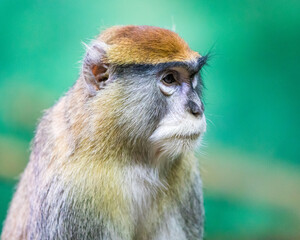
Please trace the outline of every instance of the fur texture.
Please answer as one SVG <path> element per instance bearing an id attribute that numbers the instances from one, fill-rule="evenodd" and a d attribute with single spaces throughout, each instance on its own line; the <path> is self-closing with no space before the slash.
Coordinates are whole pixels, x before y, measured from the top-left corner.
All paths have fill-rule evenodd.
<path id="1" fill-rule="evenodd" d="M 123 64 L 154 64 L 175 61 L 185 61 L 192 60 L 200 56 L 198 53 L 191 50 L 184 40 L 179 37 L 175 32 L 157 27 L 145 26 L 126 26 L 124 27 L 116 26 L 106 30 L 97 38 L 110 46 L 107 52 L 107 62 L 120 65 Z"/>
<path id="2" fill-rule="evenodd" d="M 205 117 L 197 119 L 188 113 L 185 108 L 188 97 L 177 96 L 178 102 L 163 95 L 158 86 L 159 77 L 162 70 L 156 63 L 183 61 L 186 65 L 200 55 L 190 50 L 185 42 L 174 33 L 160 28 L 143 26 L 126 26 L 109 28 L 88 47 L 81 74 L 75 85 L 50 109 L 46 111 L 38 126 L 32 146 L 30 160 L 22 176 L 11 204 L 2 235 L 2 240 L 35 239 L 68 239 L 83 240 L 88 239 L 119 240 L 134 239 L 149 240 L 170 239 L 175 240 L 202 239 L 203 231 L 203 222 L 202 187 L 197 163 L 192 151 L 197 139 L 205 130 Z M 103 73 L 108 63 L 107 78 L 99 77 L 102 82 L 97 81 L 98 75 Z M 186 90 L 185 96 L 190 96 L 187 92 L 192 90 Z M 144 64 L 149 64 L 145 69 Z"/>

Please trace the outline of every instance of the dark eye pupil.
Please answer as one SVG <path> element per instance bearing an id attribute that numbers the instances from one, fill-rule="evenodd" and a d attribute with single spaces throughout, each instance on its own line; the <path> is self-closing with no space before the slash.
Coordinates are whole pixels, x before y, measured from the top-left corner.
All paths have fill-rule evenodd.
<path id="1" fill-rule="evenodd" d="M 174 78 L 173 74 L 169 74 L 163 78 L 164 82 L 168 84 L 171 84 L 175 82 L 175 78 Z"/>

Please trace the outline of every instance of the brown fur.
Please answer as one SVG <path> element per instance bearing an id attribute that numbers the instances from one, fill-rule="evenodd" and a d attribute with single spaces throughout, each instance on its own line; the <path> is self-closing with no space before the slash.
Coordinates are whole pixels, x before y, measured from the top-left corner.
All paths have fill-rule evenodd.
<path id="1" fill-rule="evenodd" d="M 188 61 L 200 56 L 197 52 L 192 51 L 183 39 L 178 36 L 175 32 L 161 28 L 149 26 L 116 26 L 106 30 L 100 35 L 98 39 L 105 42 L 110 47 L 107 53 L 106 62 L 120 65 L 121 64 L 154 64 L 177 61 Z"/>

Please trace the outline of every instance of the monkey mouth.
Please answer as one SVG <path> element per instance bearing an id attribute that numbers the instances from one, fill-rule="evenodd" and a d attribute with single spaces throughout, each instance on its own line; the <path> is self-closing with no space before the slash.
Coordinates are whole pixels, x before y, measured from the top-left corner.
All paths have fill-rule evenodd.
<path id="1" fill-rule="evenodd" d="M 200 136 L 201 133 L 192 133 L 194 134 L 182 135 L 175 135 L 169 138 L 171 139 L 186 140 L 197 140 Z"/>
<path id="2" fill-rule="evenodd" d="M 183 152 L 189 151 L 193 150 L 196 146 L 198 141 L 199 138 L 200 140 L 201 132 L 196 132 L 198 133 L 184 134 L 176 134 L 163 138 L 162 138 L 154 143 L 154 148 L 156 157 L 157 156 L 169 156 L 173 157 Z"/>

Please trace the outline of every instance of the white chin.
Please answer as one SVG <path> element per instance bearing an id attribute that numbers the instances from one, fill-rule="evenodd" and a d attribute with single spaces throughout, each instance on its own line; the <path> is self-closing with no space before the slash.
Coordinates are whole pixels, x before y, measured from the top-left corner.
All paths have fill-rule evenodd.
<path id="1" fill-rule="evenodd" d="M 177 121 L 170 121 L 172 120 L 167 118 L 162 120 L 158 127 L 150 137 L 150 141 L 153 143 L 155 154 L 159 156 L 174 157 L 178 156 L 182 153 L 190 151 L 194 149 L 200 142 L 202 134 L 206 131 L 206 126 L 205 115 L 201 119 L 197 120 L 184 119 L 184 121 L 178 121 L 178 119 L 174 119 Z"/>
<path id="2" fill-rule="evenodd" d="M 198 137 L 197 139 L 191 138 L 192 139 L 184 138 L 179 138 L 175 137 L 173 138 L 165 139 L 161 139 L 161 141 L 155 142 L 154 146 L 156 155 L 159 156 L 169 157 L 171 158 L 176 157 L 181 154 L 192 150 L 195 148 L 198 142 Z"/>

